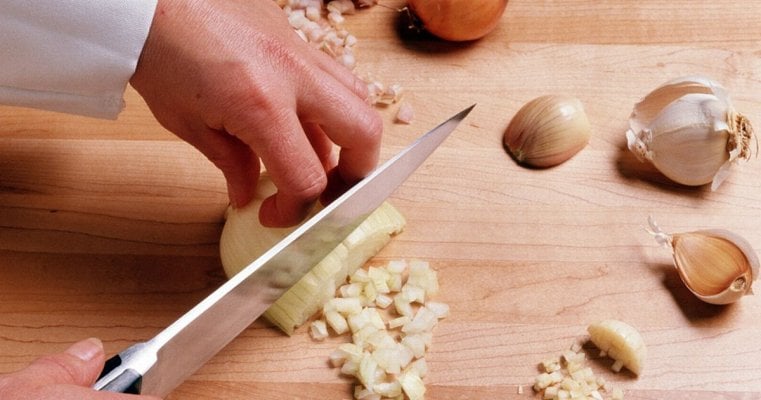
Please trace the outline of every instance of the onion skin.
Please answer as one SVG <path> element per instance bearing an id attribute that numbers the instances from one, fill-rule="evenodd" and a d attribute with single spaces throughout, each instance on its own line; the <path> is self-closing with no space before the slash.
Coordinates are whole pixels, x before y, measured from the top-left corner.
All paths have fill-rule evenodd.
<path id="1" fill-rule="evenodd" d="M 507 4 L 508 0 L 409 0 L 408 5 L 409 9 L 421 23 L 425 30 L 442 39 L 450 41 L 469 41 L 481 38 L 491 32 L 498 24 Z"/>

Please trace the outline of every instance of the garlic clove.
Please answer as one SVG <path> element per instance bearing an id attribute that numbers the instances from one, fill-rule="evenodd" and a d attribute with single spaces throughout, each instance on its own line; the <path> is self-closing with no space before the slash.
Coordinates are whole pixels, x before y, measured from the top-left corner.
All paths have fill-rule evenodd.
<path id="1" fill-rule="evenodd" d="M 666 244 L 671 248 L 675 265 L 681 279 L 690 291 L 703 301 L 713 304 L 728 304 L 736 301 L 745 295 L 752 294 L 752 283 L 759 275 L 759 260 L 751 245 L 743 238 L 736 234 L 727 230 L 715 229 L 672 234 L 663 233 L 651 218 L 650 222 L 651 232 L 659 243 Z"/>
<path id="2" fill-rule="evenodd" d="M 712 95 L 729 106 L 731 106 L 726 89 L 717 83 L 707 78 L 699 76 L 687 76 L 672 80 L 655 89 L 639 102 L 635 106 L 630 119 L 630 126 L 632 131 L 637 132 L 642 131 L 647 128 L 666 106 L 683 96 L 690 94 L 703 94 Z"/>
<path id="3" fill-rule="evenodd" d="M 650 93 L 636 105 L 629 119 L 630 127 L 626 134 L 628 148 L 641 161 L 649 161 L 668 178 L 683 185 L 696 186 L 711 183 L 712 190 L 716 189 L 728 175 L 731 166 L 741 159 L 747 159 L 751 156 L 750 143 L 753 131 L 748 119 L 735 111 L 725 88 L 710 79 L 702 77 L 685 77 L 668 82 Z"/>
<path id="4" fill-rule="evenodd" d="M 587 329 L 590 335 L 590 339 L 596 347 L 616 361 L 611 368 L 616 372 L 620 371 L 620 367 L 625 367 L 637 375 L 641 374 L 647 354 L 647 348 L 640 332 L 630 325 L 622 321 L 613 319 L 608 319 L 589 325 Z"/>
<path id="5" fill-rule="evenodd" d="M 548 95 L 536 98 L 526 104 L 516 113 L 506 130 L 503 137 L 503 143 L 506 149 L 519 163 L 535 167 L 545 168 L 557 165 L 569 159 L 586 146 L 590 139 L 591 133 L 591 127 L 581 102 L 577 99 L 570 96 Z"/>

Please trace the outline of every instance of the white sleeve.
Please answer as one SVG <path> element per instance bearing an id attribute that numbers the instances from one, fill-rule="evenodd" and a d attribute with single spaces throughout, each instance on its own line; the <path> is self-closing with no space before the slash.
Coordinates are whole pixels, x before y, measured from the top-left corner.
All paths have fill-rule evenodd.
<path id="1" fill-rule="evenodd" d="M 30 107 L 103 118 L 116 118 L 124 106 L 123 96 L 127 83 L 134 72 L 152 22 L 157 0 L 0 0 L 0 104 Z"/>

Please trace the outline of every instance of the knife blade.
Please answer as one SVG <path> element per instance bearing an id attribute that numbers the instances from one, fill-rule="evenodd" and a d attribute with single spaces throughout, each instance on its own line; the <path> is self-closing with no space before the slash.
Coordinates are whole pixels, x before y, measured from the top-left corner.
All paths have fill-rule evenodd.
<path id="1" fill-rule="evenodd" d="M 383 203 L 428 157 L 440 145 L 476 105 L 472 105 L 432 129 L 375 170 L 222 285 L 185 314 L 150 340 L 132 345 L 107 361 L 103 372 L 93 388 L 102 391 L 152 395 L 164 397 L 196 371 L 244 330 L 286 291 L 341 242 L 373 211 Z"/>

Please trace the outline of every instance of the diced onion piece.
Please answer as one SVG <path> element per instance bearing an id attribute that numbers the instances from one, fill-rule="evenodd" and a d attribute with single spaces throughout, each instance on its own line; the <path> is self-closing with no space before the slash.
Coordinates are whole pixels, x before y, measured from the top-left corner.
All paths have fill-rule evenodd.
<path id="1" fill-rule="evenodd" d="M 430 331 L 433 329 L 437 322 L 437 317 L 431 310 L 424 306 L 419 309 L 411 321 L 406 324 L 402 327 L 402 332 L 409 334 L 416 333 L 420 333 Z"/>
<path id="2" fill-rule="evenodd" d="M 422 288 L 408 283 L 408 284 L 403 287 L 402 292 L 406 299 L 411 303 L 418 303 L 422 304 L 425 303 L 426 291 Z"/>
<path id="3" fill-rule="evenodd" d="M 414 313 L 412 308 L 411 301 L 407 298 L 405 294 L 401 293 L 395 295 L 393 299 L 396 312 L 400 315 L 405 316 L 409 316 L 411 317 Z"/>
<path id="4" fill-rule="evenodd" d="M 388 323 L 388 328 L 391 329 L 397 328 L 402 326 L 411 321 L 411 317 L 407 315 L 405 315 L 389 320 Z"/>
<path id="5" fill-rule="evenodd" d="M 351 275 L 350 280 L 351 283 L 367 283 L 371 281 L 367 271 L 363 269 L 358 269 L 355 273 Z"/>
<path id="6" fill-rule="evenodd" d="M 377 374 L 378 364 L 374 357 L 369 353 L 365 353 L 365 354 L 360 361 L 357 377 L 364 386 L 368 388 L 372 388 L 376 382 L 376 378 Z"/>
<path id="7" fill-rule="evenodd" d="M 350 361 L 354 363 L 358 363 L 363 355 L 363 349 L 360 347 L 352 343 L 345 343 L 340 345 L 337 349 L 332 352 L 330 356 L 331 365 L 335 367 L 342 366 L 345 362 Z"/>
<path id="8" fill-rule="evenodd" d="M 373 350 L 382 349 L 392 349 L 396 350 L 397 344 L 395 340 L 387 330 L 383 329 L 377 331 L 369 336 L 368 336 L 366 344 L 370 346 Z"/>
<path id="9" fill-rule="evenodd" d="M 390 260 L 387 265 L 386 268 L 389 272 L 393 274 L 402 275 L 407 269 L 408 265 L 406 261 L 404 260 Z"/>
<path id="10" fill-rule="evenodd" d="M 383 369 L 386 373 L 395 375 L 401 373 L 401 364 L 399 358 L 399 351 L 396 347 L 392 348 L 379 348 L 373 351 L 372 355 L 375 359 L 379 367 Z"/>
<path id="11" fill-rule="evenodd" d="M 406 372 L 400 376 L 399 380 L 401 384 L 402 388 L 404 392 L 410 400 L 424 400 L 424 396 L 426 390 L 422 380 L 418 375 L 413 372 Z"/>
<path id="12" fill-rule="evenodd" d="M 376 383 L 373 388 L 373 391 L 379 395 L 389 398 L 394 398 L 402 395 L 402 390 L 401 384 L 397 381 L 390 382 L 386 382 Z"/>
<path id="13" fill-rule="evenodd" d="M 354 398 L 358 400 L 381 400 L 382 396 L 378 393 L 374 393 L 372 390 L 358 386 L 356 386 L 354 394 Z"/>
<path id="14" fill-rule="evenodd" d="M 390 278 L 390 274 L 385 269 L 376 267 L 370 267 L 368 270 L 368 275 L 370 279 L 378 293 L 386 294 L 390 292 L 388 285 L 388 279 Z"/>
<path id="15" fill-rule="evenodd" d="M 401 367 L 407 369 L 410 364 L 414 359 L 414 355 L 412 351 L 408 347 L 401 344 L 397 345 L 399 352 L 399 360 Z M 424 376 L 420 374 L 421 378 Z M 424 358 L 419 358 L 422 359 Z"/>
<path id="16" fill-rule="evenodd" d="M 410 263 L 410 268 L 409 277 L 407 283 L 409 285 L 420 287 L 424 289 L 427 295 L 436 295 L 439 288 L 437 274 L 435 270 L 431 269 L 427 262 L 417 260 Z"/>
<path id="17" fill-rule="evenodd" d="M 344 298 L 358 298 L 362 291 L 362 285 L 356 282 L 354 283 L 345 284 L 339 287 L 340 296 Z"/>
<path id="18" fill-rule="evenodd" d="M 326 339 L 328 336 L 328 332 L 326 323 L 322 320 L 316 320 L 312 322 L 310 329 L 310 334 L 313 339 L 319 341 Z"/>
<path id="19" fill-rule="evenodd" d="M 358 298 L 333 298 L 326 304 L 325 309 L 327 311 L 335 311 L 345 316 L 353 315 L 358 314 L 362 312 L 362 306 Z"/>
<path id="20" fill-rule="evenodd" d="M 381 294 L 376 297 L 375 302 L 376 306 L 382 309 L 388 308 L 392 303 L 393 305 L 393 299 L 385 294 Z"/>
<path id="21" fill-rule="evenodd" d="M 347 375 L 354 376 L 358 373 L 359 369 L 359 362 L 357 361 L 349 360 L 345 362 L 344 362 L 342 366 L 341 367 L 341 373 Z"/>
<path id="22" fill-rule="evenodd" d="M 436 279 L 436 275 L 425 271 L 430 268 L 427 263 L 398 261 L 390 261 L 385 267 L 372 267 L 355 271 L 348 278 L 351 283 L 341 285 L 337 292 L 338 297 L 326 303 L 322 317 L 334 331 L 341 331 L 334 326 L 345 322 L 344 329 L 352 331 L 352 343 L 343 345 L 330 355 L 330 364 L 341 368 L 342 373 L 353 376 L 360 382 L 354 393 L 355 399 L 422 399 L 426 390 L 421 379 L 429 372 L 424 357 L 433 339 L 432 330 L 440 319 L 448 316 L 449 308 L 445 303 L 427 301 L 427 289 L 405 282 L 409 265 L 417 265 L 416 275 L 426 288 L 438 289 L 438 283 L 432 284 L 429 279 Z M 390 316 L 387 321 L 378 310 L 383 307 L 388 307 L 392 302 L 407 315 Z M 414 309 L 410 297 L 415 301 Z M 360 303 L 361 310 L 356 312 Z"/>
<path id="23" fill-rule="evenodd" d="M 425 358 L 420 357 L 411 363 L 409 365 L 406 369 L 406 371 L 414 373 L 423 379 L 428 373 L 428 366 Z"/>
<path id="24" fill-rule="evenodd" d="M 425 341 L 421 336 L 417 335 L 406 335 L 402 340 L 401 344 L 408 348 L 412 353 L 415 358 L 420 358 L 424 356 L 426 349 Z"/>
<path id="25" fill-rule="evenodd" d="M 330 311 L 324 314 L 326 323 L 331 327 L 336 334 L 340 335 L 346 333 L 349 329 L 348 324 L 346 320 L 343 315 L 336 311 Z"/>

